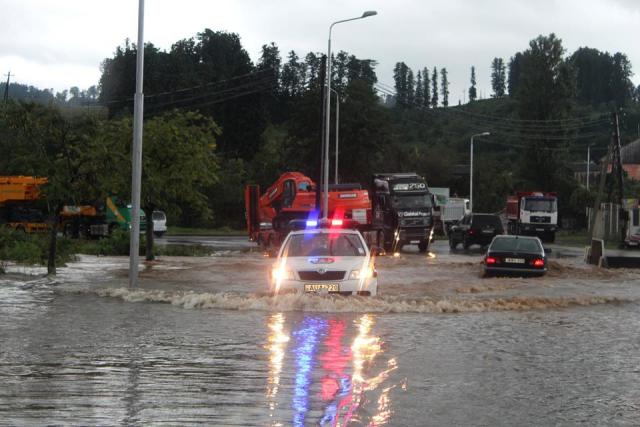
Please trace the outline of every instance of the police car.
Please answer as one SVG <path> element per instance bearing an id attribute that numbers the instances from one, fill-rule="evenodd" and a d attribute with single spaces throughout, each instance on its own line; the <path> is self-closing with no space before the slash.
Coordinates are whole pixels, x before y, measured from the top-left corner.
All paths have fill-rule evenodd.
<path id="1" fill-rule="evenodd" d="M 335 219 L 325 224 L 318 225 L 318 221 L 308 221 L 305 229 L 290 232 L 282 244 L 270 275 L 271 291 L 277 294 L 291 290 L 302 293 L 310 293 L 373 296 L 377 295 L 377 273 L 374 262 L 374 258 L 361 233 L 357 229 L 342 228 L 344 222 Z"/>

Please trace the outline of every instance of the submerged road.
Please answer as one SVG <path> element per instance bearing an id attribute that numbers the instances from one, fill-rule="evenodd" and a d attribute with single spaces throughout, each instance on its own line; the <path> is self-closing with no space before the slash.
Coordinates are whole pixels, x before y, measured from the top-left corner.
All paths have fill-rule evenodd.
<path id="1" fill-rule="evenodd" d="M 41 276 L 42 269 L 11 267 L 0 283 L 0 425 L 147 425 L 151 424 L 268 425 L 377 425 L 412 426 L 471 425 L 637 425 L 640 413 L 640 343 L 637 332 L 640 326 L 640 272 L 633 270 L 601 270 L 583 264 L 580 250 L 552 246 L 551 271 L 543 278 L 480 278 L 480 249 L 450 253 L 444 242 L 436 242 L 430 254 L 420 255 L 410 247 L 398 257 L 379 258 L 379 298 L 294 295 L 270 296 L 266 291 L 266 272 L 273 261 L 251 250 L 246 238 L 191 238 L 217 248 L 213 256 L 198 258 L 167 257 L 142 266 L 140 289 L 126 289 L 127 258 L 82 256 L 52 279 Z"/>

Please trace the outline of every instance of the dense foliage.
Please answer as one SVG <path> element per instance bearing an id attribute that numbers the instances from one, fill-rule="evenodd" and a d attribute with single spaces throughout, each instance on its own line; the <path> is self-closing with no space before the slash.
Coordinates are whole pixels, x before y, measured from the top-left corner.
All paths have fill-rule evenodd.
<path id="1" fill-rule="evenodd" d="M 448 106 L 449 76 L 445 67 L 423 67 L 415 72 L 403 61 L 395 65 L 393 87 L 377 81 L 375 60 L 360 59 L 341 50 L 331 60 L 332 92 L 331 142 L 335 140 L 335 103 L 340 102 L 340 180 L 366 183 L 373 172 L 415 171 L 425 175 L 431 186 L 451 187 L 451 194 L 467 195 L 469 182 L 469 136 L 490 131 L 491 137 L 476 139 L 474 207 L 486 211 L 502 210 L 506 193 L 523 188 L 559 191 L 563 215 L 580 216 L 588 199 L 571 173 L 572 162 L 585 159 L 589 144 L 595 162 L 605 154 L 611 133 L 610 112 L 624 106 L 621 133 L 624 142 L 634 138 L 640 115 L 640 91 L 631 85 L 631 65 L 623 53 L 612 54 L 584 47 L 569 55 L 558 38 L 552 34 L 535 38 L 524 51 L 514 53 L 506 64 L 500 57 L 485 65 L 491 72 L 493 93 L 491 99 L 477 99 L 476 66 L 470 66 L 469 104 Z M 321 137 L 323 55 L 315 52 L 281 54 L 276 44 L 264 44 L 259 61 L 253 65 L 237 34 L 205 30 L 194 37 L 175 42 L 167 52 L 150 43 L 145 46 L 145 158 L 143 195 L 147 208 L 161 208 L 169 213 L 169 224 L 242 227 L 244 221 L 242 191 L 245 183 L 259 183 L 264 189 L 286 170 L 299 170 L 317 180 Z M 62 113 L 59 109 L 28 104 L 9 104 L 0 115 L 0 146 L 12 155 L 0 158 L 0 174 L 36 174 L 52 177 L 48 194 L 52 201 L 95 200 L 114 193 L 127 199 L 130 168 L 131 113 L 133 105 L 136 46 L 127 42 L 102 63 L 99 103 L 106 111 L 106 115 Z M 96 98 L 95 91 L 74 91 L 64 99 Z M 50 101 L 53 95 L 36 96 L 33 88 L 29 100 Z"/>

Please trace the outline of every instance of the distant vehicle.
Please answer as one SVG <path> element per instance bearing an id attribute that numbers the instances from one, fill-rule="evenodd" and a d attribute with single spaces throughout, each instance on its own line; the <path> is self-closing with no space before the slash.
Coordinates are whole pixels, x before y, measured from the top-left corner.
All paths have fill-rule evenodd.
<path id="1" fill-rule="evenodd" d="M 625 209 L 628 216 L 628 220 L 625 240 L 624 243 L 627 248 L 636 248 L 640 247 L 640 208 L 638 199 L 627 199 L 625 202 Z"/>
<path id="2" fill-rule="evenodd" d="M 458 244 L 462 244 L 465 250 L 474 244 L 485 246 L 491 243 L 492 239 L 496 236 L 504 233 L 502 223 L 498 215 L 477 213 L 471 213 L 466 215 L 456 224 L 450 228 L 449 237 L 449 244 L 451 249 L 455 250 Z"/>
<path id="3" fill-rule="evenodd" d="M 245 190 L 245 217 L 250 241 L 254 241 L 266 252 L 273 253 L 292 229 L 289 223 L 307 219 L 319 215 L 315 212 L 316 206 L 316 185 L 310 178 L 298 172 L 286 172 L 262 194 L 258 185 L 246 185 Z M 360 229 L 370 229 L 371 221 L 371 205 L 368 192 L 358 184 L 338 184 L 329 186 L 328 199 L 328 217 L 339 215 L 342 219 L 356 221 Z"/>
<path id="4" fill-rule="evenodd" d="M 156 210 L 152 212 L 153 232 L 156 237 L 162 237 L 166 233 L 167 229 L 166 220 L 166 216 L 164 212 Z"/>
<path id="5" fill-rule="evenodd" d="M 107 197 L 104 203 L 96 203 L 92 205 L 65 205 L 60 213 L 60 227 L 65 235 L 73 238 L 84 237 L 88 238 L 93 237 L 105 237 L 111 234 L 116 229 L 127 231 L 131 229 L 131 220 L 132 206 L 123 204 L 115 197 Z M 146 213 L 141 209 L 140 212 L 140 234 L 146 231 Z"/>
<path id="6" fill-rule="evenodd" d="M 0 223 L 13 229 L 29 233 L 38 232 L 45 232 L 48 228 L 45 212 L 46 206 L 43 202 L 40 192 L 40 187 L 47 183 L 47 179 L 42 177 L 26 176 L 0 176 Z"/>
<path id="7" fill-rule="evenodd" d="M 373 227 L 379 233 L 375 241 L 387 251 L 399 251 L 403 245 L 412 244 L 417 244 L 420 252 L 426 252 L 433 236 L 433 219 L 434 197 L 430 192 L 425 179 L 415 173 L 382 173 L 373 175 L 371 190 L 371 199 L 373 210 Z"/>
<path id="8" fill-rule="evenodd" d="M 278 256 L 270 275 L 270 289 L 275 293 L 290 290 L 302 293 L 320 293 L 348 295 L 377 296 L 377 275 L 373 256 L 360 232 L 355 229 L 336 228 L 342 224 L 342 220 L 334 220 L 331 228 L 314 228 L 318 221 L 306 221 L 310 228 L 290 232 L 281 245 Z"/>
<path id="9" fill-rule="evenodd" d="M 484 268 L 485 276 L 497 274 L 526 274 L 542 276 L 548 271 L 547 258 L 542 244 L 539 238 L 535 237 L 503 235 L 494 238 L 489 247 L 484 258 Z"/>
<path id="10" fill-rule="evenodd" d="M 555 242 L 555 234 L 558 228 L 558 213 L 557 196 L 555 192 L 547 192 L 528 191 L 524 192 L 519 192 L 507 198 L 506 215 L 508 222 L 508 233 L 514 235 L 531 235 L 539 237 L 542 241 L 549 242 Z"/>
<path id="11" fill-rule="evenodd" d="M 448 235 L 451 226 L 460 221 L 463 217 L 471 212 L 469 199 L 459 198 L 449 198 L 446 204 L 441 207 L 441 220 L 445 231 Z"/>

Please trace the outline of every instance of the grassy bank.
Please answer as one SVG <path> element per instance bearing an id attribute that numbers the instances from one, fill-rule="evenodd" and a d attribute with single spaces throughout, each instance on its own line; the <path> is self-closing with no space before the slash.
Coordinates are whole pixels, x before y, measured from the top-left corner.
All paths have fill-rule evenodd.
<path id="1" fill-rule="evenodd" d="M 46 265 L 48 257 L 48 250 L 49 236 L 44 234 L 29 234 L 0 227 L 0 273 L 4 272 L 7 262 L 12 262 L 25 265 Z M 58 266 L 63 266 L 67 263 L 74 260 L 76 254 L 81 254 L 101 256 L 127 256 L 129 252 L 129 233 L 117 229 L 110 237 L 96 240 L 70 239 L 59 235 L 57 241 L 56 262 Z M 213 253 L 214 249 L 206 246 L 198 245 L 186 245 L 164 246 L 154 245 L 154 255 L 159 256 L 207 256 Z M 141 236 L 140 247 L 140 255 L 144 255 L 146 245 L 144 236 Z"/>

